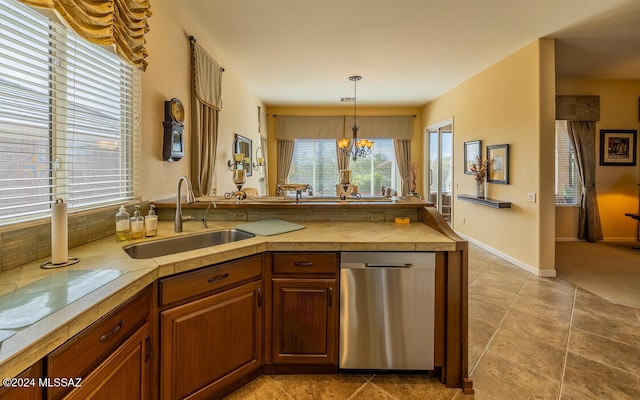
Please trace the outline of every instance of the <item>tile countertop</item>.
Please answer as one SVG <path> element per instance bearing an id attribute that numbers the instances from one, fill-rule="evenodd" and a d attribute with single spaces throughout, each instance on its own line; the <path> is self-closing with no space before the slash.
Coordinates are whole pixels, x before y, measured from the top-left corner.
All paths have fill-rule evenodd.
<path id="1" fill-rule="evenodd" d="M 26 327 L 17 330 L 0 344 L 0 378 L 7 378 L 15 376 L 151 283 L 158 278 L 266 251 L 455 251 L 455 244 L 453 240 L 421 223 L 399 224 L 380 222 L 303 222 L 305 229 L 272 236 L 260 236 L 235 242 L 149 259 L 131 259 L 121 248 L 130 242 L 117 242 L 113 236 L 70 249 L 69 257 L 79 257 L 80 263 L 60 269 L 43 269 L 39 267 L 46 259 L 9 270 L 0 273 L 0 295 L 6 298 L 20 294 L 20 290 L 44 278 L 50 278 L 61 271 L 75 270 L 80 271 L 115 270 L 119 271 L 115 278 Z M 139 242 L 174 236 L 172 221 L 160 221 L 158 236 L 134 241 Z M 241 223 L 237 221 L 209 221 L 209 230 L 232 228 Z M 202 232 L 198 220 L 184 223 L 184 234 Z"/>

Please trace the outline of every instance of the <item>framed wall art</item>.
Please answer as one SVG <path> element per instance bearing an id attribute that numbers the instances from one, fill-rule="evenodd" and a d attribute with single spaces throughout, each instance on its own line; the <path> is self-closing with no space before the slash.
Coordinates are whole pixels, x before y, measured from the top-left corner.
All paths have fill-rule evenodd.
<path id="1" fill-rule="evenodd" d="M 600 166 L 636 166 L 637 130 L 606 130 L 602 129 L 600 132 Z"/>
<path id="2" fill-rule="evenodd" d="M 493 145 L 487 146 L 487 160 L 493 159 L 493 163 L 489 165 L 487 176 L 487 182 L 499 184 L 509 184 L 509 144 L 501 144 L 499 145 Z"/>
<path id="3" fill-rule="evenodd" d="M 465 162 L 464 167 L 464 173 L 472 175 L 471 168 L 471 164 L 476 163 L 477 161 L 477 157 L 481 157 L 481 140 L 476 140 L 474 141 L 470 141 L 464 142 L 464 158 Z"/>

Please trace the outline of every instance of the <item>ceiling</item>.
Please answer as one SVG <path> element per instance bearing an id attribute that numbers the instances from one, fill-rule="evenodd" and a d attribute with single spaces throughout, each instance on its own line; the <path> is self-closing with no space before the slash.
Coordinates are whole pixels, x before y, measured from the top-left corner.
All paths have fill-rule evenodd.
<path id="1" fill-rule="evenodd" d="M 353 97 L 354 84 L 347 78 L 352 75 L 363 75 L 357 86 L 358 105 L 375 106 L 421 106 L 445 93 L 462 82 L 538 38 L 556 38 L 556 73 L 558 77 L 640 79 L 640 2 L 636 0 L 447 0 L 181 0 L 184 8 L 209 36 L 215 47 L 209 51 L 220 56 L 226 69 L 234 69 L 258 97 L 268 106 L 339 106 L 341 97 Z"/>

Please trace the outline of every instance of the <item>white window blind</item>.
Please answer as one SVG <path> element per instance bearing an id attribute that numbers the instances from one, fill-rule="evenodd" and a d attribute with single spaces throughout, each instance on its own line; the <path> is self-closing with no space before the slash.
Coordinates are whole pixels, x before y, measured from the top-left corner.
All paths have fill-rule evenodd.
<path id="1" fill-rule="evenodd" d="M 339 175 L 337 167 L 336 141 L 332 139 L 296 139 L 291 167 L 288 177 L 288 183 L 307 183 L 312 185 L 314 196 L 336 196 L 336 185 L 339 181 Z M 395 188 L 398 177 L 393 141 L 389 139 L 376 139 L 373 148 L 373 154 L 363 158 L 358 158 L 356 162 L 350 161 L 349 168 L 352 172 L 351 179 L 353 184 L 358 187 L 358 191 L 364 196 L 372 196 L 380 194 L 382 186 Z"/>
<path id="2" fill-rule="evenodd" d="M 134 140 L 139 140 L 139 118 L 140 76 L 138 71 L 122 61 L 119 57 L 106 49 L 89 43 L 60 24 L 15 1 L 3 1 L 0 5 L 0 96 L 3 100 L 0 104 L 0 224 L 47 216 L 50 212 L 50 204 L 61 197 L 71 209 L 92 208 L 135 198 L 134 188 L 139 177 L 135 170 Z"/>
<path id="3" fill-rule="evenodd" d="M 580 204 L 582 185 L 575 158 L 575 153 L 567 132 L 567 121 L 561 120 L 556 120 L 556 127 L 555 138 L 556 143 L 555 166 L 555 188 L 556 204 L 564 204 L 573 205 Z"/>

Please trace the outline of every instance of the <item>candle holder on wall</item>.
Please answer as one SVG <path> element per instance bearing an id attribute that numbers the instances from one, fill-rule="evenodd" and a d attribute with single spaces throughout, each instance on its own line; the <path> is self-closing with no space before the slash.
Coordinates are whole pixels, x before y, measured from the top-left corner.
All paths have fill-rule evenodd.
<path id="1" fill-rule="evenodd" d="M 256 150 L 256 159 L 257 163 L 253 163 L 252 166 L 254 171 L 256 171 L 260 168 L 258 167 L 262 167 L 266 166 L 266 162 L 264 156 L 262 152 L 262 148 L 258 147 Z"/>
<path id="2" fill-rule="evenodd" d="M 233 197 L 237 197 L 239 201 L 240 200 L 246 199 L 247 195 L 242 189 L 243 186 L 246 182 L 246 172 L 245 167 L 250 169 L 250 160 L 247 156 L 246 158 L 243 153 L 234 153 L 234 161 L 228 160 L 228 169 L 233 172 L 233 181 L 237 188 L 237 191 L 228 192 L 224 194 L 225 199 L 229 199 Z"/>

